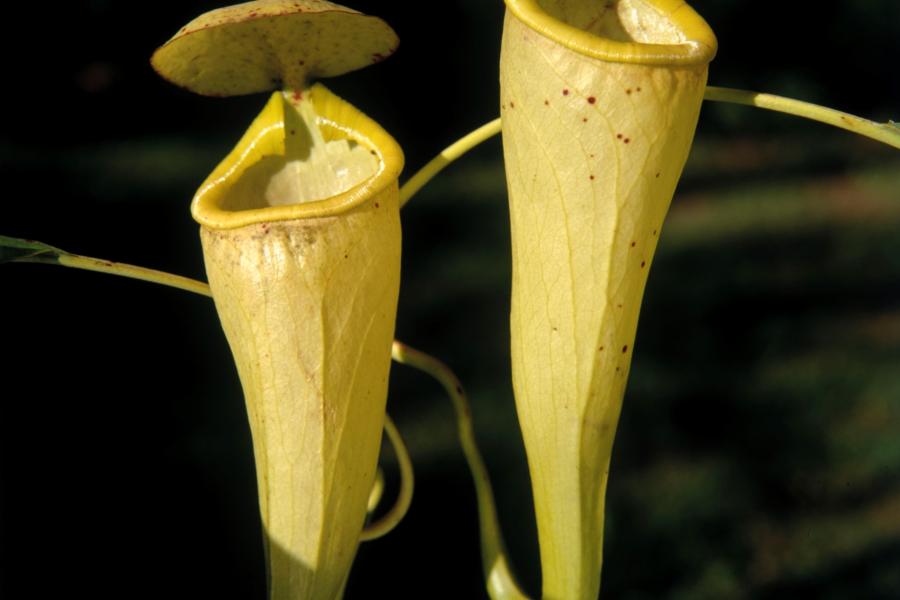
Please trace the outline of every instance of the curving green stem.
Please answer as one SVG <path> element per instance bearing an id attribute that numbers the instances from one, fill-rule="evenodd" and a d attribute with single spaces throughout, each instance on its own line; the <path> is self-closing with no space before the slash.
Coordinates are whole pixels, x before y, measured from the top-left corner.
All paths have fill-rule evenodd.
<path id="1" fill-rule="evenodd" d="M 401 475 L 401 481 L 398 497 L 390 511 L 379 520 L 366 526 L 360 537 L 360 541 L 370 541 L 384 536 L 396 527 L 405 516 L 410 506 L 413 497 L 414 479 L 413 469 L 409 454 L 398 430 L 389 416 L 385 415 L 384 429 L 395 451 Z M 370 511 L 373 504 L 370 498 Z M 383 488 L 383 479 L 381 485 Z"/>
<path id="2" fill-rule="evenodd" d="M 400 204 L 401 208 L 425 185 L 446 167 L 473 148 L 500 132 L 501 119 L 497 118 L 479 127 L 458 140 L 446 148 L 411 177 L 400 189 Z"/>
<path id="3" fill-rule="evenodd" d="M 157 270 L 101 259 L 73 254 L 45 243 L 0 235 L 0 263 L 9 262 L 19 262 L 61 265 L 74 268 L 120 276 L 159 284 L 206 296 L 211 297 L 209 286 L 203 282 Z"/>
<path id="4" fill-rule="evenodd" d="M 708 86 L 705 95 L 706 100 L 739 104 L 780 112 L 816 121 L 844 129 L 900 149 L 900 126 L 895 122 L 879 123 L 844 112 L 798 100 L 765 93 L 722 87 Z"/>
<path id="5" fill-rule="evenodd" d="M 392 357 L 396 362 L 413 367 L 426 373 L 439 382 L 451 399 L 456 415 L 459 439 L 475 485 L 479 514 L 483 569 L 489 595 L 493 600 L 521 600 L 529 598 L 521 590 L 511 572 L 497 514 L 493 492 L 486 466 L 477 446 L 469 403 L 460 381 L 449 367 L 433 357 L 395 340 L 392 350 Z"/>

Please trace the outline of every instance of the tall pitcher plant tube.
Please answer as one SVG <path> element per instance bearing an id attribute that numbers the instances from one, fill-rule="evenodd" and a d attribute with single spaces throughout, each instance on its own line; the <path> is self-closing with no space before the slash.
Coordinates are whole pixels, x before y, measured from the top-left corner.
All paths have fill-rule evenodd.
<path id="1" fill-rule="evenodd" d="M 155 52 L 150 62 L 165 79 L 203 95 L 228 96 L 278 89 L 235 148 L 207 179 L 193 199 L 192 214 L 199 223 L 209 286 L 243 386 L 252 435 L 267 561 L 269 595 L 272 600 L 329 599 L 341 597 L 359 543 L 376 470 L 383 424 L 400 278 L 399 176 L 404 159 L 398 144 L 374 122 L 319 84 L 307 88 L 309 77 L 334 76 L 381 61 L 397 47 L 397 36 L 384 21 L 324 0 L 257 0 L 210 11 L 191 21 Z"/>
<path id="2" fill-rule="evenodd" d="M 509 191 L 513 265 L 511 328 L 511 356 L 517 409 L 526 447 L 536 510 L 545 599 L 596 599 L 600 585 L 605 496 L 611 452 L 628 374 L 644 287 L 662 224 L 691 145 L 716 40 L 708 25 L 686 4 L 678 0 L 507 0 L 501 57 L 501 102 L 503 142 Z"/>
<path id="3" fill-rule="evenodd" d="M 276 92 L 232 153 L 211 174 L 194 199 L 191 212 L 199 223 L 210 288 L 243 385 L 252 434 L 272 599 L 338 598 L 356 551 L 375 474 L 381 439 L 400 276 L 400 235 L 398 177 L 404 160 L 399 146 L 379 126 L 319 85 L 303 92 Z"/>

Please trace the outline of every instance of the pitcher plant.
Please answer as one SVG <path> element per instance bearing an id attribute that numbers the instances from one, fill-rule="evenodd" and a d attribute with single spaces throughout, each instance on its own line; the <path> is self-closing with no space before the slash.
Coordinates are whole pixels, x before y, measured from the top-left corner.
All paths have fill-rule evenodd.
<path id="1" fill-rule="evenodd" d="M 399 176 L 404 160 L 398 144 L 372 120 L 319 84 L 308 86 L 310 76 L 333 76 L 377 62 L 397 46 L 396 34 L 383 21 L 322 0 L 260 0 L 210 12 L 191 22 L 155 53 L 152 62 L 163 77 L 200 94 L 220 96 L 252 93 L 279 87 L 234 149 L 210 175 L 194 197 L 191 213 L 199 224 L 210 289 L 242 382 L 251 427 L 268 570 L 271 599 L 334 598 L 340 595 L 361 537 L 380 448 L 400 278 Z"/>
<path id="2" fill-rule="evenodd" d="M 509 197 L 512 244 L 511 356 L 516 405 L 528 458 L 536 511 L 545 599 L 595 598 L 599 592 L 605 497 L 611 452 L 627 380 L 643 292 L 662 225 L 690 148 L 704 94 L 708 64 L 716 52 L 716 39 L 707 24 L 686 4 L 678 0 L 623 0 L 616 2 L 508 0 L 500 62 L 502 133 Z"/>

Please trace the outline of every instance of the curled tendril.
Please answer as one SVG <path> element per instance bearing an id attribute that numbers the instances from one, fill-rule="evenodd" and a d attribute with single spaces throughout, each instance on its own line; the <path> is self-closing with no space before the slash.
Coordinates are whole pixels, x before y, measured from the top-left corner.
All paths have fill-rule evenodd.
<path id="1" fill-rule="evenodd" d="M 394 449 L 398 462 L 401 478 L 400 489 L 394 505 L 382 518 L 366 527 L 360 537 L 360 541 L 370 541 L 386 535 L 400 523 L 407 513 L 412 501 L 414 485 L 414 476 L 412 463 L 408 451 L 394 422 L 386 414 L 385 418 L 384 429 Z M 374 508 L 372 504 L 372 495 L 376 494 L 376 488 L 383 490 L 384 485 L 382 476 L 380 483 L 377 477 L 370 499 L 369 509 L 371 513 Z M 380 490 L 376 495 L 380 496 Z"/>

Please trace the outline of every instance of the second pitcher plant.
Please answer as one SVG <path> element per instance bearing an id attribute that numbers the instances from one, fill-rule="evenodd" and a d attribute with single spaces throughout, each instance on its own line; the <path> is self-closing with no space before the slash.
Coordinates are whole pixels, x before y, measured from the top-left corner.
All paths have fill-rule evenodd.
<path id="1" fill-rule="evenodd" d="M 708 64 L 716 50 L 716 39 L 706 24 L 688 5 L 676 0 L 623 0 L 603 3 L 572 0 L 508 0 L 501 56 L 502 133 L 509 193 L 513 263 L 511 350 L 516 405 L 528 456 L 538 527 L 545 599 L 595 599 L 599 593 L 605 495 L 610 457 L 629 369 L 644 286 L 663 221 L 690 148 L 704 92 Z"/>

